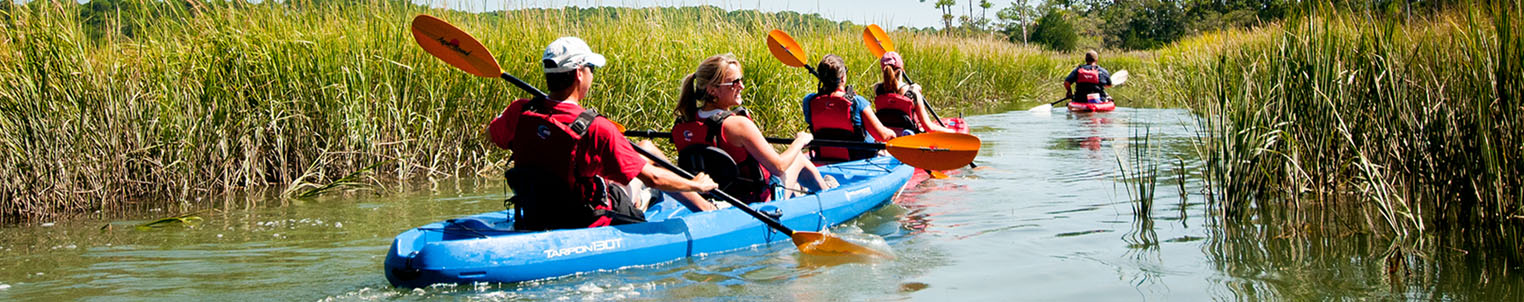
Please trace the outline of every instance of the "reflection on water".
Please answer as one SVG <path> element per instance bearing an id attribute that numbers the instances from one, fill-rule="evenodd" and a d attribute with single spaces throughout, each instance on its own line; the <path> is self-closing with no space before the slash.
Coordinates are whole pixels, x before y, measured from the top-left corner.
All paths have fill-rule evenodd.
<path id="1" fill-rule="evenodd" d="M 1341 208 L 1309 211 L 1328 215 L 1303 216 L 1285 211 L 1261 211 L 1257 222 L 1219 222 L 1214 226 L 1206 250 L 1218 269 L 1230 278 L 1225 281 L 1225 288 L 1231 295 L 1253 300 L 1274 297 L 1313 298 L 1333 295 L 1410 300 L 1515 301 L 1524 298 L 1524 271 L 1521 267 L 1520 233 L 1517 225 L 1478 232 L 1474 230 L 1433 230 L 1434 236 L 1409 242 L 1404 242 L 1366 231 L 1373 209 Z"/>
<path id="2" fill-rule="evenodd" d="M 240 199 L 209 209 L 185 209 L 183 204 L 143 205 L 144 212 L 109 221 L 83 221 L 0 227 L 0 300 L 156 299 L 368 301 L 372 300 L 605 301 L 764 300 L 769 301 L 952 300 L 994 301 L 1237 300 L 1406 299 L 1524 301 L 1520 233 L 1517 227 L 1481 230 L 1430 230 L 1435 236 L 1403 243 L 1364 231 L 1370 223 L 1358 208 L 1295 212 L 1273 207 L 1255 209 L 1252 218 L 1226 219 L 1208 215 L 1210 205 L 1193 173 L 1203 165 L 1194 159 L 1192 116 L 1183 110 L 1123 109 L 1110 113 L 1086 114 L 1014 112 L 968 118 L 985 144 L 977 163 L 982 167 L 904 190 L 899 200 L 833 230 L 839 236 L 895 253 L 893 261 L 802 255 L 788 242 L 658 264 L 511 284 L 442 285 L 420 289 L 391 289 L 383 278 L 380 265 L 392 237 L 409 228 L 462 215 L 500 209 L 505 195 L 500 179 L 434 183 L 413 193 L 386 197 L 334 196 L 302 201 Z M 1135 133 L 1146 126 L 1161 169 L 1150 214 L 1138 216 L 1117 168 L 1132 146 L 1143 145 Z M 197 212 L 206 220 L 192 227 L 167 227 L 138 232 L 133 225 L 186 212 Z"/>

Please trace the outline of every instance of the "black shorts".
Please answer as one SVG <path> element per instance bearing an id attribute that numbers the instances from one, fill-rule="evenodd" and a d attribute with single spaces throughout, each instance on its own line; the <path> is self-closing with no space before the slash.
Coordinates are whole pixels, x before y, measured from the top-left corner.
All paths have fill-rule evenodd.
<path id="1" fill-rule="evenodd" d="M 605 181 L 606 185 L 604 190 L 611 207 L 609 215 L 612 218 L 611 225 L 616 225 L 645 222 L 646 221 L 644 212 L 640 210 L 624 185 Z"/>

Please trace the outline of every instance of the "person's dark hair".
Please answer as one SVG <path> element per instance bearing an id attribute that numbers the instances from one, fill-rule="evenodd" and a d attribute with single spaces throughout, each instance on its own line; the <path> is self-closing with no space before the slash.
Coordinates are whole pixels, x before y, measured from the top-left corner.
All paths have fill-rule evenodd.
<path id="1" fill-rule="evenodd" d="M 1098 54 L 1095 50 L 1090 50 L 1085 53 L 1085 62 L 1088 64 L 1092 64 L 1098 61 Z"/>
<path id="2" fill-rule="evenodd" d="M 577 70 L 558 73 L 545 73 L 547 87 L 551 93 L 559 92 L 572 87 L 576 84 L 576 76 Z"/>
<path id="3" fill-rule="evenodd" d="M 817 94 L 822 95 L 831 93 L 843 86 L 848 72 L 845 62 L 841 57 L 833 54 L 827 54 L 817 65 L 816 70 L 820 81 Z"/>
<path id="4" fill-rule="evenodd" d="M 557 73 L 545 73 L 547 87 L 550 93 L 559 92 L 572 87 L 576 82 L 576 74 L 579 69 L 574 69 L 570 71 Z M 557 63 L 552 60 L 547 59 L 542 62 L 548 68 L 555 67 Z"/>
<path id="5" fill-rule="evenodd" d="M 731 65 L 740 66 L 740 62 L 731 54 L 727 53 L 709 57 L 700 64 L 694 72 L 685 76 L 682 82 L 678 101 L 674 112 L 680 120 L 689 121 L 697 118 L 697 111 L 705 104 L 715 98 L 707 93 L 707 88 L 723 77 L 725 68 Z"/>

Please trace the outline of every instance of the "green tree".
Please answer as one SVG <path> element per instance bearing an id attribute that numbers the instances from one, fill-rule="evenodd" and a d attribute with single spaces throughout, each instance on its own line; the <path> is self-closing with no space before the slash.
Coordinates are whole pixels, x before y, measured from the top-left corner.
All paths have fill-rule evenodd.
<path id="1" fill-rule="evenodd" d="M 1074 50 L 1078 37 L 1073 26 L 1066 18 L 1065 14 L 1062 10 L 1052 9 L 1038 19 L 1033 30 L 1031 37 L 1032 42 L 1044 45 L 1053 50 L 1065 51 Z"/>
<path id="2" fill-rule="evenodd" d="M 1175 41 L 1185 36 L 1186 18 L 1183 9 L 1171 1 L 1148 0 L 1143 2 L 1142 13 L 1131 19 L 1127 24 L 1123 36 L 1134 36 L 1140 38 L 1134 43 L 1124 43 L 1120 46 L 1129 49 L 1152 49 Z"/>
<path id="3" fill-rule="evenodd" d="M 981 14 L 978 23 L 980 29 L 983 30 L 985 29 L 989 22 L 988 23 L 987 13 L 988 9 L 992 7 L 992 3 L 987 0 L 981 0 L 979 6 L 981 9 Z"/>
<path id="4" fill-rule="evenodd" d="M 1007 36 L 1010 41 L 1014 43 L 1019 42 L 1023 44 L 1028 43 L 1028 39 L 1033 20 L 1037 17 L 1037 10 L 1029 5 L 1032 0 L 1019 0 L 1011 2 L 1011 6 L 997 11 L 997 17 L 1001 23 L 1002 32 Z"/>
<path id="5" fill-rule="evenodd" d="M 944 31 L 947 31 L 951 29 L 952 23 L 954 17 L 951 13 L 952 7 L 956 4 L 955 0 L 937 0 L 934 5 L 934 6 L 943 11 L 942 19 L 944 23 Z M 920 2 L 926 2 L 926 0 L 920 0 Z"/>

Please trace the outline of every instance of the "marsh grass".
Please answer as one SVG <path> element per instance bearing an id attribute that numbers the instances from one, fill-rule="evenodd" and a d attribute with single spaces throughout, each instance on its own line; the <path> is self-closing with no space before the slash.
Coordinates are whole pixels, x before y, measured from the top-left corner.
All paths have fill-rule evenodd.
<path id="1" fill-rule="evenodd" d="M 538 85 L 544 82 L 537 62 L 545 44 L 560 36 L 580 36 L 610 59 L 610 67 L 599 69 L 592 96 L 585 104 L 634 129 L 667 129 L 679 80 L 706 56 L 730 52 L 741 58 L 749 80 L 745 103 L 768 134 L 781 137 L 804 129 L 798 101 L 817 84 L 805 72 L 776 62 L 765 50 L 764 35 L 768 29 L 783 28 L 802 42 L 815 60 L 830 52 L 846 57 L 853 74 L 850 84 L 865 88 L 877 81 L 875 60 L 861 44 L 861 27 L 792 13 L 725 12 L 714 7 L 673 9 L 542 9 L 476 14 L 425 8 L 402 1 L 354 1 L 172 2 L 127 0 L 111 2 L 105 14 L 89 15 L 75 1 L 36 1 L 0 7 L 0 172 L 0 222 L 59 217 L 77 213 L 116 213 L 129 200 L 197 200 L 201 197 L 268 189 L 288 191 L 336 182 L 362 169 L 378 182 L 396 185 L 468 175 L 498 176 L 508 156 L 481 138 L 482 126 L 522 93 L 498 80 L 473 77 L 443 64 L 416 47 L 406 28 L 410 19 L 423 12 L 447 19 L 487 44 L 506 71 Z M 961 38 L 891 32 L 918 82 L 925 86 L 930 100 L 943 115 L 975 114 L 1036 103 L 1036 96 L 1056 93 L 1053 79 L 1068 68 L 1042 52 L 989 38 Z"/>
<path id="2" fill-rule="evenodd" d="M 1524 199 L 1519 172 L 1524 166 L 1524 131 L 1520 103 L 1523 39 L 1519 36 L 1521 1 L 1490 1 L 1433 15 L 1410 17 L 1377 11 L 1340 8 L 1318 3 L 1307 8 L 1304 16 L 1256 31 L 1229 31 L 1192 38 L 1160 51 L 1157 68 L 1169 97 L 1185 101 L 1198 114 L 1203 140 L 1198 149 L 1207 166 L 1205 175 L 1214 198 L 1223 201 L 1214 208 L 1229 217 L 1263 216 L 1276 209 L 1315 209 L 1309 205 L 1320 203 L 1375 209 L 1367 224 L 1372 231 L 1404 237 L 1436 228 L 1457 228 L 1484 223 L 1506 222 L 1520 214 Z"/>
<path id="3" fill-rule="evenodd" d="M 1124 184 L 1127 192 L 1133 201 L 1132 206 L 1134 217 L 1138 220 L 1152 220 L 1152 213 L 1159 174 L 1158 158 L 1161 154 L 1155 147 L 1151 147 L 1151 134 L 1148 127 L 1139 130 L 1135 128 L 1133 138 L 1129 140 L 1125 154 L 1119 154 L 1116 159 L 1120 172 L 1120 183 Z"/>

